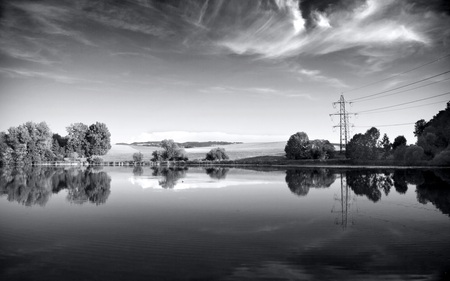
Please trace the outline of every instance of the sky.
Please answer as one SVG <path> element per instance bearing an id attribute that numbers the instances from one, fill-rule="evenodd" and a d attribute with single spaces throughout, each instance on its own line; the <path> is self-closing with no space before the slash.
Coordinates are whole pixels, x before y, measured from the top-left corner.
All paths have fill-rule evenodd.
<path id="1" fill-rule="evenodd" d="M 339 143 L 338 115 L 339 105 L 333 105 L 343 94 L 348 112 L 357 114 L 349 114 L 350 134 L 363 133 L 373 125 L 392 140 L 399 135 L 404 135 L 410 143 L 415 143 L 413 123 L 420 119 L 429 120 L 450 101 L 450 56 L 450 5 L 444 0 L 248 0 L 125 0 L 121 1 L 77 0 L 2 0 L 0 4 L 0 132 L 29 121 L 38 122 L 45 121 L 53 132 L 66 135 L 66 127 L 73 123 L 81 122 L 89 125 L 98 121 L 107 124 L 113 142 L 156 141 L 168 138 L 177 141 L 237 141 L 248 142 L 287 141 L 290 135 L 300 131 L 306 132 L 310 139 L 325 139 Z"/>

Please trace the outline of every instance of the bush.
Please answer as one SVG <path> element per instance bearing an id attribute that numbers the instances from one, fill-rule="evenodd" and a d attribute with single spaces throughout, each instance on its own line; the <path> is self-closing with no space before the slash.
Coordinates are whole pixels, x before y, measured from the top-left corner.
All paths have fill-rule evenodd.
<path id="1" fill-rule="evenodd" d="M 303 132 L 297 132 L 297 133 L 291 136 L 288 141 L 285 147 L 286 157 L 289 159 L 309 159 L 311 158 L 311 154 L 308 148 L 309 143 L 309 139 L 307 134 Z"/>
<path id="2" fill-rule="evenodd" d="M 406 148 L 404 154 L 404 159 L 407 164 L 412 164 L 420 162 L 424 157 L 424 150 L 422 147 L 414 145 L 413 145 Z"/>
<path id="3" fill-rule="evenodd" d="M 103 159 L 100 157 L 94 157 L 92 160 L 92 164 L 97 165 L 99 165 L 103 163 Z"/>
<path id="4" fill-rule="evenodd" d="M 430 162 L 434 165 L 445 166 L 450 166 L 450 150 L 448 149 L 443 151 L 442 151 L 436 155 L 432 161 Z"/>
<path id="5" fill-rule="evenodd" d="M 205 161 L 206 160 L 212 161 L 219 160 L 228 160 L 229 158 L 229 157 L 226 152 L 225 149 L 221 148 L 212 148 L 206 155 Z"/>
<path id="6" fill-rule="evenodd" d="M 334 157 L 335 151 L 334 146 L 327 140 L 314 140 L 309 143 L 307 148 L 310 152 L 311 158 L 316 159 L 320 159 L 322 160 L 332 158 Z"/>
<path id="7" fill-rule="evenodd" d="M 141 152 L 138 152 L 134 153 L 132 157 L 133 157 L 133 161 L 136 162 L 142 162 L 143 158 L 143 154 Z"/>

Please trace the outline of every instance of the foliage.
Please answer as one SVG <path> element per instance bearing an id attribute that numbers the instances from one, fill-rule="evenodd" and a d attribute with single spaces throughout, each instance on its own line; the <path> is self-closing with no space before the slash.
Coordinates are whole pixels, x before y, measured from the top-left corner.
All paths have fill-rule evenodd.
<path id="1" fill-rule="evenodd" d="M 335 154 L 335 150 L 333 145 L 327 140 L 314 140 L 308 143 L 307 149 L 309 152 L 311 158 L 314 159 L 322 159 L 322 160 L 326 159 L 333 158 Z"/>
<path id="2" fill-rule="evenodd" d="M 307 134 L 303 132 L 297 132 L 297 133 L 291 136 L 288 141 L 285 147 L 286 157 L 289 159 L 307 159 L 311 158 L 311 155 L 308 149 L 309 139 Z"/>
<path id="3" fill-rule="evenodd" d="M 443 151 L 448 149 L 450 146 L 450 102 L 448 102 L 446 109 L 440 111 L 428 122 L 421 120 L 417 121 L 416 124 L 415 134 L 417 137 L 417 145 L 421 146 L 424 150 L 425 155 L 428 159 L 432 159 Z"/>
<path id="4" fill-rule="evenodd" d="M 152 161 L 177 161 L 184 160 L 184 161 L 188 160 L 185 150 L 179 147 L 173 140 L 168 140 L 166 139 L 161 142 L 161 147 L 164 149 L 161 151 L 154 151 L 152 154 Z"/>
<path id="5" fill-rule="evenodd" d="M 367 130 L 365 134 L 358 134 L 354 135 L 347 145 L 346 150 L 346 157 L 353 159 L 369 160 L 373 160 L 378 158 L 377 147 L 377 142 L 380 135 L 379 130 L 373 126 L 371 129 Z"/>
<path id="6" fill-rule="evenodd" d="M 90 125 L 88 130 L 86 133 L 86 139 L 85 141 L 87 145 L 86 152 L 85 156 L 90 157 L 94 155 L 104 155 L 111 149 L 110 138 L 111 135 L 107 127 L 104 123 L 97 122 L 94 124 Z"/>
<path id="7" fill-rule="evenodd" d="M 143 154 L 141 152 L 138 152 L 134 153 L 132 157 L 133 157 L 133 161 L 136 162 L 142 162 L 143 160 Z"/>
<path id="8" fill-rule="evenodd" d="M 88 157 L 92 158 L 95 155 L 103 155 L 111 148 L 110 141 L 110 134 L 105 124 L 97 122 L 89 127 L 81 123 L 76 123 L 67 127 L 68 137 L 62 137 L 58 134 L 52 134 L 45 122 L 38 123 L 28 122 L 17 127 L 13 127 L 9 128 L 7 133 L 2 132 L 0 136 L 0 163 L 3 165 L 28 165 L 45 161 L 62 160 L 66 156 L 72 156 L 76 155 L 82 157 Z"/>
<path id="9" fill-rule="evenodd" d="M 96 165 L 99 165 L 103 163 L 103 159 L 100 157 L 94 157 L 91 162 L 92 163 Z"/>
<path id="10" fill-rule="evenodd" d="M 384 134 L 382 139 L 379 143 L 378 145 L 381 149 L 382 148 L 383 153 L 381 158 L 384 159 L 386 159 L 389 155 L 392 147 L 392 143 L 391 145 L 388 135 L 387 137 L 387 134 Z"/>
<path id="11" fill-rule="evenodd" d="M 405 149 L 405 153 L 404 158 L 406 163 L 409 164 L 414 164 L 420 162 L 424 157 L 424 151 L 422 147 L 415 145 L 411 145 Z"/>
<path id="12" fill-rule="evenodd" d="M 167 189 L 171 189 L 175 187 L 179 179 L 185 177 L 188 169 L 187 168 L 179 167 L 171 168 L 173 167 L 166 167 L 158 168 L 154 167 L 153 169 L 152 167 L 153 172 L 152 175 L 156 177 L 157 176 L 162 178 L 163 179 L 159 180 L 159 184 L 162 188 Z"/>
<path id="13" fill-rule="evenodd" d="M 9 128 L 7 133 L 2 132 L 0 139 L 0 153 L 2 166 L 8 164 L 21 166 L 48 160 L 51 160 L 53 154 L 51 153 L 52 135 L 50 130 L 45 122 L 38 123 L 28 122 L 17 127 L 13 127 Z"/>
<path id="14" fill-rule="evenodd" d="M 224 160 L 228 160 L 229 158 L 224 148 L 212 148 L 206 155 L 205 160 L 214 161 L 219 160 L 217 161 Z"/>
<path id="15" fill-rule="evenodd" d="M 433 166 L 434 165 L 443 166 L 450 166 L 450 149 L 439 152 L 432 161 Z"/>
<path id="16" fill-rule="evenodd" d="M 407 142 L 406 138 L 402 135 L 397 136 L 394 140 L 394 141 L 392 145 L 392 149 L 394 149 L 394 150 L 401 146 L 406 146 Z"/>

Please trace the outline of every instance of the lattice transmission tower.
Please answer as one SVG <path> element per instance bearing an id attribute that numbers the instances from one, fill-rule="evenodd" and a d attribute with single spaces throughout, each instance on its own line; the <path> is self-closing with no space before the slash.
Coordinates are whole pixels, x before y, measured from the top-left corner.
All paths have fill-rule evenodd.
<path id="1" fill-rule="evenodd" d="M 345 96 L 341 95 L 339 100 L 338 101 L 333 103 L 333 107 L 336 107 L 337 104 L 339 104 L 339 112 L 331 114 L 329 115 L 331 116 L 335 115 L 339 115 L 339 124 L 338 124 L 332 127 L 339 127 L 340 129 L 340 153 L 344 152 L 343 151 L 343 148 L 347 146 L 348 141 L 350 137 L 349 126 L 350 128 L 349 115 L 353 114 L 346 111 L 346 104 L 349 104 L 349 102 L 345 101 L 344 97 Z"/>

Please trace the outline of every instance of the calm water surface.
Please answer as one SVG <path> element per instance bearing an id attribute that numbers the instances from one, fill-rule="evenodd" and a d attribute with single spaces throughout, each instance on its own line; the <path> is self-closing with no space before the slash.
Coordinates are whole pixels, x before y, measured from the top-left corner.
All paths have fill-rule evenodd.
<path id="1" fill-rule="evenodd" d="M 106 167 L 100 170 L 35 168 L 17 171 L 0 169 L 0 280 L 292 280 L 407 280 L 443 280 L 449 278 L 450 260 L 450 172 L 443 170 L 332 170 L 328 169 L 261 171 L 253 170 L 214 168 L 164 169 Z"/>

